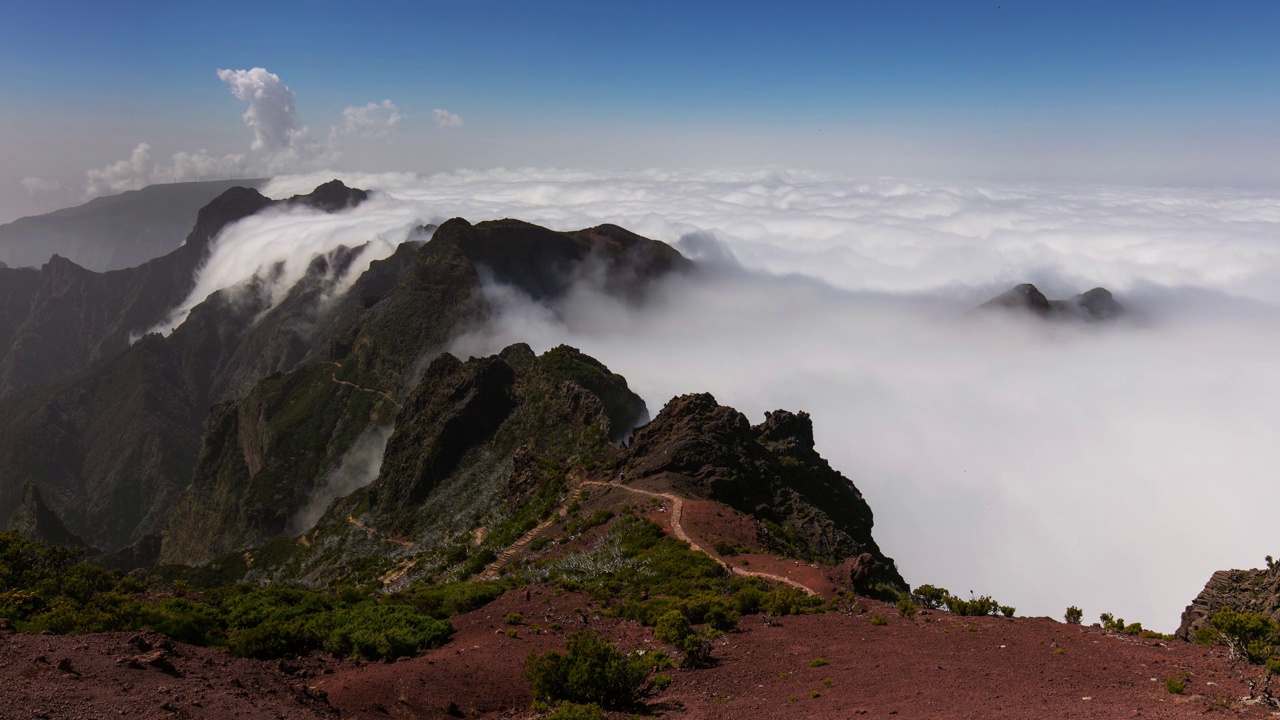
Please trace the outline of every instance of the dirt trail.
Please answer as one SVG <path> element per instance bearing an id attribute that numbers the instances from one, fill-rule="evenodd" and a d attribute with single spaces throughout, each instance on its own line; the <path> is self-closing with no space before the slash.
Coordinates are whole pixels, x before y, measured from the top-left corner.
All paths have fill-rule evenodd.
<path id="1" fill-rule="evenodd" d="M 348 515 L 347 520 L 350 524 L 366 532 L 387 542 L 393 543 L 408 548 L 413 547 L 413 543 L 380 532 L 375 529 L 364 524 L 351 515 Z"/>
<path id="2" fill-rule="evenodd" d="M 403 409 L 403 406 L 398 402 L 394 396 L 384 391 L 365 387 L 343 380 L 339 380 L 336 376 L 336 370 L 343 368 L 340 363 L 333 361 L 325 361 L 336 369 L 331 373 L 331 380 L 336 384 L 346 386 L 361 391 L 376 394 L 384 398 L 394 404 L 399 409 Z"/>
<path id="3" fill-rule="evenodd" d="M 570 477 L 571 489 L 568 499 L 558 512 L 525 534 L 500 554 L 496 560 L 488 566 L 480 576 L 482 580 L 496 579 L 500 571 L 543 531 L 566 516 L 568 507 L 587 487 L 612 487 L 638 494 L 666 500 L 671 503 L 670 527 L 675 536 L 689 545 L 692 550 L 703 553 L 733 574 L 746 577 L 757 577 L 782 583 L 801 590 L 810 595 L 819 595 L 817 591 L 791 578 L 767 572 L 748 570 L 728 564 L 716 554 L 709 551 L 693 539 L 685 530 L 682 523 L 684 499 L 677 495 L 646 490 L 627 485 L 616 481 L 602 481 L 580 480 Z"/>

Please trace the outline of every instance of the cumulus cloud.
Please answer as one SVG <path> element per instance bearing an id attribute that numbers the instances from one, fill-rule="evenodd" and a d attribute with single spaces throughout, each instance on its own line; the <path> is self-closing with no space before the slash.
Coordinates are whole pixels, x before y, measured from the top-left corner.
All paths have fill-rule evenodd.
<path id="1" fill-rule="evenodd" d="M 441 108 L 432 109 L 432 115 L 439 128 L 463 127 L 464 123 L 462 118 L 458 115 Z"/>
<path id="2" fill-rule="evenodd" d="M 20 185 L 32 196 L 58 191 L 62 189 L 61 183 L 56 179 L 50 179 L 38 177 L 29 176 L 21 178 Z"/>
<path id="3" fill-rule="evenodd" d="M 1256 565 L 1271 548 L 1280 409 L 1275 408 L 1280 357 L 1280 201 L 1266 195 L 1233 191 L 1019 185 L 972 187 L 877 178 L 858 179 L 789 170 L 609 173 L 520 169 L 421 176 L 338 174 L 348 184 L 381 191 L 359 208 L 335 215 L 307 213 L 253 217 L 225 231 L 199 281 L 202 293 L 241 281 L 260 266 L 296 254 L 300 269 L 313 252 L 378 237 L 361 262 L 390 253 L 417 225 L 459 215 L 475 221 L 513 216 L 564 230 L 611 222 L 680 246 L 714 269 L 694 282 L 672 281 L 643 312 L 597 296 L 586 286 L 557 308 L 532 307 L 490 287 L 502 309 L 492 323 L 458 340 L 457 352 L 483 354 L 519 340 L 543 349 L 560 342 L 576 344 L 628 378 L 654 412 L 674 394 L 707 390 L 759 421 L 766 410 L 785 408 L 812 412 L 819 450 L 860 487 L 876 513 L 876 536 L 910 581 L 991 593 L 1025 613 L 1058 615 L 1068 603 L 1169 629 L 1214 569 Z M 1052 325 L 967 313 L 970 306 L 1028 279 L 1056 298 L 1105 284 L 1136 312 L 1115 325 Z M 276 198 L 310 190 L 333 173 L 276 178 L 263 190 Z"/>
<path id="4" fill-rule="evenodd" d="M 131 153 L 129 159 L 118 161 L 98 169 L 92 169 L 86 172 L 86 194 L 91 197 L 100 195 L 117 193 L 140 188 L 147 184 L 152 168 L 150 154 L 151 146 L 146 143 L 139 143 Z"/>
<path id="5" fill-rule="evenodd" d="M 391 100 L 385 99 L 380 103 L 371 102 L 363 106 L 349 106 L 343 110 L 341 124 L 331 129 L 331 137 L 352 134 L 368 138 L 384 138 L 400 122 L 406 118 Z"/>
<path id="6" fill-rule="evenodd" d="M 405 117 L 390 100 L 345 108 L 341 124 L 333 126 L 327 144 L 313 140 L 309 129 L 297 116 L 294 93 L 277 75 L 259 67 L 246 70 L 219 69 L 217 75 L 234 97 L 247 105 L 242 117 L 253 136 L 248 153 L 213 154 L 204 149 L 176 152 L 166 161 L 153 161 L 149 143 L 139 143 L 128 158 L 86 172 L 85 196 L 91 197 L 141 188 L 148 184 L 252 176 L 262 176 L 317 167 L 338 158 L 338 138 L 344 135 L 371 137 L 383 136 Z"/>
<path id="7" fill-rule="evenodd" d="M 217 77 L 226 84 L 233 96 L 249 105 L 242 117 L 245 123 L 255 134 L 251 150 L 275 153 L 292 150 L 305 139 L 308 129 L 300 124 L 296 115 L 294 94 L 281 80 L 279 76 L 259 66 L 248 70 L 218 69 Z"/>

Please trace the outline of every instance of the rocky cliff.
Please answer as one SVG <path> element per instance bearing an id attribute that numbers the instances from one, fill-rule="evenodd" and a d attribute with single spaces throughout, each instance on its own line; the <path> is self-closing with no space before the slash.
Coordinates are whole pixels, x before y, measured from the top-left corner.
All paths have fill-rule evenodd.
<path id="1" fill-rule="evenodd" d="M 1280 564 L 1268 557 L 1268 569 L 1234 570 L 1224 570 L 1215 572 L 1200 593 L 1183 612 L 1176 635 L 1185 640 L 1194 640 L 1196 629 L 1206 624 L 1210 616 L 1217 610 L 1227 608 L 1239 612 L 1253 612 L 1265 614 L 1280 623 Z"/>

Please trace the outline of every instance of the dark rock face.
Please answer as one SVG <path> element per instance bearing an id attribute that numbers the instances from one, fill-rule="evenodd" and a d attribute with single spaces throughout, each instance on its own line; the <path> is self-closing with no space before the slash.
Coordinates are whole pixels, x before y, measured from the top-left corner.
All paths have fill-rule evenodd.
<path id="1" fill-rule="evenodd" d="M 59 517 L 47 507 L 34 483 L 29 482 L 24 485 L 22 503 L 9 521 L 8 528 L 27 540 L 43 542 L 51 544 L 82 548 L 86 547 L 84 541 L 66 529 Z"/>
<path id="2" fill-rule="evenodd" d="M 1196 629 L 1206 624 L 1210 616 L 1219 609 L 1227 608 L 1240 612 L 1255 612 L 1267 615 L 1280 623 L 1280 562 L 1267 569 L 1239 570 L 1225 570 L 1215 572 L 1201 592 L 1182 614 L 1181 622 L 1176 634 L 1181 639 L 1194 641 Z"/>
<path id="3" fill-rule="evenodd" d="M 0 334 L 12 327 L 13 339 L 0 366 L 0 384 L 12 390 L 33 385 L 0 401 L 0 517 L 8 517 L 21 501 L 22 482 L 36 482 L 49 508 L 80 538 L 111 553 L 160 533 L 175 502 L 190 479 L 200 445 L 202 426 L 210 405 L 236 378 L 227 374 L 239 346 L 257 337 L 250 331 L 259 310 L 248 295 L 234 299 L 220 291 L 195 308 L 186 322 L 167 338 L 150 334 L 129 345 L 130 334 L 158 322 L 191 291 L 196 267 L 207 257 L 209 243 L 229 224 L 269 206 L 272 202 L 252 189 L 232 187 L 202 209 L 185 246 L 134 269 L 98 274 L 56 257 L 40 271 L 0 270 L 0 294 L 8 286 L 16 296 L 24 292 L 32 274 L 38 283 L 21 322 L 15 327 L 0 320 Z M 277 363 L 296 361 L 297 354 L 263 347 L 256 365 L 275 370 Z"/>
<path id="4" fill-rule="evenodd" d="M 666 485 L 689 497 L 717 500 L 757 518 L 762 540 L 773 550 L 834 565 L 867 554 L 857 578 L 861 586 L 877 582 L 906 587 L 892 560 L 884 556 L 872 538 L 873 513 L 856 487 L 815 452 L 811 419 L 807 414 L 781 410 L 769 413 L 763 423 L 753 427 L 739 411 L 718 404 L 709 394 L 679 396 L 668 403 L 652 422 L 636 431 L 622 481 L 640 486 Z"/>
<path id="5" fill-rule="evenodd" d="M 357 206 L 368 198 L 368 193 L 360 189 L 349 188 L 339 180 L 335 179 L 321 185 L 307 195 L 295 195 L 284 202 L 288 204 L 304 204 L 328 212 L 335 212 Z"/>
<path id="6" fill-rule="evenodd" d="M 1034 285 L 1027 283 L 1018 286 L 980 305 L 979 310 L 999 310 L 1029 314 L 1046 319 L 1069 319 L 1093 321 L 1113 319 L 1123 314 L 1124 308 L 1106 288 L 1095 288 L 1066 300 L 1050 300 Z"/>
<path id="7" fill-rule="evenodd" d="M 523 379 L 518 371 L 508 391 L 489 374 L 466 379 L 476 368 L 456 369 L 444 358 L 426 367 L 426 375 L 444 386 L 455 380 L 469 389 L 455 398 L 460 405 L 440 405 L 437 384 L 416 381 L 424 358 L 437 354 L 457 332 L 484 321 L 490 311 L 481 292 L 483 274 L 513 285 L 530 296 L 554 300 L 594 263 L 604 291 L 638 299 L 654 278 L 690 265 L 670 247 L 612 227 L 564 234 L 513 221 L 476 224 L 456 218 L 441 225 L 426 244 L 407 243 L 389 259 L 374 263 L 326 317 L 317 319 L 301 363 L 247 387 L 243 380 L 267 368 L 244 361 L 267 357 L 261 352 L 241 353 L 227 366 L 234 379 L 225 386 L 246 388 L 241 399 L 214 408 L 191 488 L 175 511 L 162 553 L 167 562 L 200 562 L 222 552 L 255 546 L 286 531 L 289 516 L 307 501 L 327 471 L 336 465 L 365 429 L 397 420 L 386 453 L 387 468 L 403 462 L 403 474 L 371 491 L 377 509 L 398 526 L 413 526 L 415 519 L 397 513 L 428 495 L 462 454 L 501 424 L 500 397 L 513 397 L 528 413 L 529 403 L 519 401 Z M 580 401 L 578 422 L 594 423 L 595 402 L 602 409 L 605 438 L 620 441 L 646 416 L 643 405 L 618 378 L 593 359 L 566 351 L 553 353 L 548 361 L 574 366 L 574 390 L 564 389 Z M 418 406 L 435 408 L 441 422 L 404 424 Z M 513 368 L 522 363 L 520 352 L 510 351 L 500 357 Z M 265 318 L 245 336 L 275 331 Z M 434 449 L 424 454 L 418 443 Z"/>
<path id="8" fill-rule="evenodd" d="M 33 294 L 13 296 L 13 304 L 0 309 L 0 315 L 24 318 L 13 327 L 0 364 L 0 396 L 25 388 L 54 381 L 127 347 L 132 337 L 160 322 L 194 287 L 196 269 L 207 256 L 209 243 L 223 228 L 266 207 L 271 202 L 251 188 L 231 188 L 200 210 L 196 223 L 183 246 L 166 255 L 130 269 L 101 273 L 91 272 L 56 254 L 38 272 L 38 286 Z"/>

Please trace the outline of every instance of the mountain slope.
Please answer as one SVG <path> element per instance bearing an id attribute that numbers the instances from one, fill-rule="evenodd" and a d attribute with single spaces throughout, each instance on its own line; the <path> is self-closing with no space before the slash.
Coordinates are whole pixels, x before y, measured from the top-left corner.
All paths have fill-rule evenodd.
<path id="1" fill-rule="evenodd" d="M 56 254 L 92 271 L 102 272 L 134 267 L 179 248 L 191 227 L 191 220 L 202 207 L 232 187 L 259 188 L 266 182 L 257 178 L 154 185 L 116 195 L 100 197 L 79 206 L 36 216 L 22 218 L 0 227 L 0 263 L 15 267 L 40 267 Z"/>
<path id="2" fill-rule="evenodd" d="M 168 562 L 200 563 L 228 550 L 248 548 L 280 534 L 365 431 L 398 419 L 400 401 L 427 360 L 440 352 L 457 333 L 485 320 L 490 311 L 482 291 L 482 274 L 499 279 L 534 297 L 554 298 L 588 275 L 606 292 L 640 299 L 648 283 L 665 273 L 690 269 L 691 264 L 671 247 L 610 226 L 563 234 L 514 220 L 474 224 L 456 218 L 440 226 L 426 244 L 405 248 L 384 262 L 374 264 L 320 325 L 332 333 L 321 355 L 314 355 L 286 375 L 261 381 L 241 399 L 215 407 L 193 486 L 176 512 L 165 542 L 163 559 Z"/>

